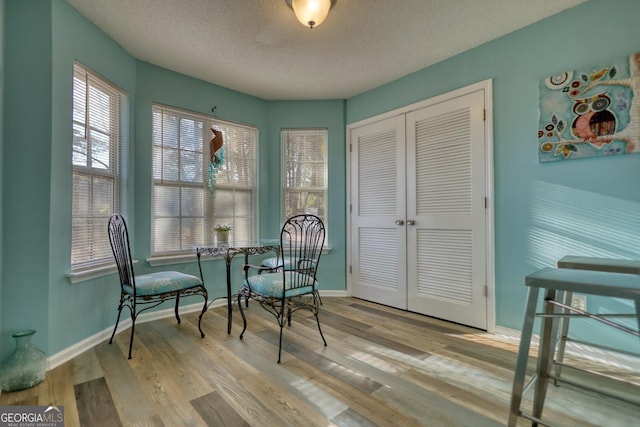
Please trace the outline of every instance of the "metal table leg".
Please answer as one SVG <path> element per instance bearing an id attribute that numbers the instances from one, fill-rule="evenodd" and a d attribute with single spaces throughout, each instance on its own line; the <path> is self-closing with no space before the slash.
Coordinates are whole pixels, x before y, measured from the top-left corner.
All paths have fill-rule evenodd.
<path id="1" fill-rule="evenodd" d="M 569 315 L 572 312 L 566 308 L 562 310 L 565 316 L 560 319 L 560 332 L 556 359 L 557 363 L 555 366 L 555 378 L 554 385 L 559 386 L 558 381 L 561 375 L 562 365 L 564 358 L 565 349 L 567 341 L 570 320 Z M 565 306 L 571 306 L 573 292 L 569 291 L 565 291 L 563 300 Z"/>
<path id="2" fill-rule="evenodd" d="M 231 258 L 228 253 L 226 257 L 225 255 L 226 275 L 227 299 L 228 320 L 227 331 L 229 335 L 231 333 L 232 321 L 232 304 L 231 281 L 231 266 L 232 256 Z"/>
<path id="3" fill-rule="evenodd" d="M 517 420 L 520 413 L 520 407 L 524 390 L 524 384 L 531 340 L 539 291 L 538 287 L 529 287 L 522 330 L 514 377 L 508 421 L 507 425 L 510 427 L 516 426 Z"/>
<path id="4" fill-rule="evenodd" d="M 557 323 L 553 315 L 556 311 L 556 306 L 552 303 L 556 298 L 556 289 L 547 289 L 545 293 L 544 312 L 541 329 L 539 350 L 536 373 L 536 382 L 534 390 L 534 398 L 532 414 L 534 418 L 541 419 L 548 386 L 555 348 L 557 340 Z"/>

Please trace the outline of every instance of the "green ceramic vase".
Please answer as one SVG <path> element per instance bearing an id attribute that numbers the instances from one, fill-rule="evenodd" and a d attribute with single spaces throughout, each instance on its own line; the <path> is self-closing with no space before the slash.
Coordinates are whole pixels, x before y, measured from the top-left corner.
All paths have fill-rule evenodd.
<path id="1" fill-rule="evenodd" d="M 44 380 L 46 371 L 46 356 L 44 352 L 33 345 L 31 342 L 32 336 L 36 333 L 35 329 L 19 332 L 12 335 L 16 342 L 16 349 L 8 358 L 4 360 L 0 366 L 0 388 L 4 391 L 15 391 L 25 389 L 36 385 Z"/>

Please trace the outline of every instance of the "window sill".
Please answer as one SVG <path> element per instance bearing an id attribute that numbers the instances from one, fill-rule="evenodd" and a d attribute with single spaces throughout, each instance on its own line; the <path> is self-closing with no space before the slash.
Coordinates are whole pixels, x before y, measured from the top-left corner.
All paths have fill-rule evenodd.
<path id="1" fill-rule="evenodd" d="M 73 272 L 67 274 L 67 278 L 69 279 L 72 284 L 74 284 L 117 273 L 117 267 L 115 263 L 110 264 L 98 267 L 90 268 Z M 133 264 L 135 264 L 138 262 L 134 259 Z"/>
<path id="2" fill-rule="evenodd" d="M 74 284 L 83 282 L 112 274 L 117 273 L 117 266 L 114 264 L 110 264 L 104 266 L 86 269 L 84 270 L 68 273 L 67 276 L 71 283 Z M 147 258 L 146 260 L 149 265 L 154 267 L 159 266 L 190 263 L 197 262 L 197 258 L 196 254 L 182 254 L 180 255 L 156 256 Z M 326 254 L 330 252 L 331 248 L 325 246 L 322 250 L 322 254 Z M 205 260 L 222 259 L 222 257 L 206 257 Z M 134 265 L 138 263 L 137 259 L 132 261 Z"/>
<path id="3" fill-rule="evenodd" d="M 151 266 L 160 266 L 176 264 L 192 263 L 197 261 L 197 257 L 195 253 L 191 253 L 189 254 L 172 255 L 160 256 L 152 256 L 146 259 L 147 263 Z"/>
<path id="4" fill-rule="evenodd" d="M 146 259 L 146 262 L 151 266 L 161 266 L 177 264 L 181 264 L 197 262 L 197 257 L 195 253 L 189 254 L 172 255 L 160 256 L 153 256 Z M 207 260 L 222 259 L 222 256 L 214 257 L 207 256 L 202 258 L 201 261 Z M 331 248 L 327 247 L 322 248 L 322 254 L 326 254 L 330 252 Z"/>

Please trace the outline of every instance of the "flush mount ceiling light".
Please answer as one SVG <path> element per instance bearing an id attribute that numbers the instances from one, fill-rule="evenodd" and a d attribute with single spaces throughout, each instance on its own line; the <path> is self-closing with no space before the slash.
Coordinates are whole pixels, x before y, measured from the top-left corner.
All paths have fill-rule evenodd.
<path id="1" fill-rule="evenodd" d="M 292 8 L 297 18 L 303 25 L 307 26 L 311 29 L 321 24 L 326 18 L 331 8 L 336 0 L 286 0 L 288 6 Z"/>

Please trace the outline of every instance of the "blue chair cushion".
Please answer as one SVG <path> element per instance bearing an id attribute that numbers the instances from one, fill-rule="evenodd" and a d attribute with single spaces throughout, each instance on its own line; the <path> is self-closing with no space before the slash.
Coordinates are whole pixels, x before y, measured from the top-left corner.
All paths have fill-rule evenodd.
<path id="1" fill-rule="evenodd" d="M 271 258 L 267 258 L 261 262 L 261 265 L 267 267 L 272 268 L 270 269 L 282 268 L 283 262 L 281 258 L 275 257 L 269 257 Z M 289 259 L 285 259 L 284 264 L 286 266 L 286 270 L 291 268 L 291 263 Z"/>
<path id="2" fill-rule="evenodd" d="M 309 276 L 301 273 L 291 271 L 287 271 L 285 280 L 283 273 L 279 272 L 256 275 L 248 277 L 245 281 L 244 286 L 250 288 L 253 292 L 258 293 L 264 296 L 276 298 L 282 298 L 283 288 L 285 282 L 287 287 L 285 297 L 291 297 L 311 293 L 318 284 L 316 280 Z M 290 288 L 292 283 L 304 283 L 309 285 L 293 289 Z"/>
<path id="3" fill-rule="evenodd" d="M 135 276 L 136 284 L 136 295 L 141 296 L 149 296 L 178 291 L 187 289 L 202 285 L 202 281 L 198 277 L 174 271 L 164 271 Z M 125 292 L 133 295 L 133 288 L 129 285 L 124 285 Z"/>

